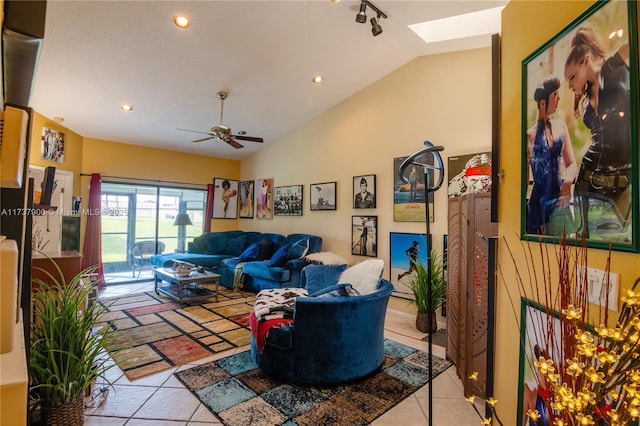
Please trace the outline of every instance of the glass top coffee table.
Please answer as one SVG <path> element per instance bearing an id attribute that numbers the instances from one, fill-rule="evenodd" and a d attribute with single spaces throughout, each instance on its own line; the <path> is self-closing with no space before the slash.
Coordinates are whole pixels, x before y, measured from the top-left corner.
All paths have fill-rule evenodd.
<path id="1" fill-rule="evenodd" d="M 187 276 L 179 276 L 172 268 L 154 268 L 154 272 L 155 290 L 156 294 L 163 294 L 172 299 L 180 302 L 182 308 L 185 302 L 189 303 L 200 301 L 214 297 L 218 302 L 218 282 L 220 275 L 209 271 L 205 271 L 201 272 L 193 271 Z M 202 286 L 205 284 L 211 284 L 215 285 L 215 291 Z"/>

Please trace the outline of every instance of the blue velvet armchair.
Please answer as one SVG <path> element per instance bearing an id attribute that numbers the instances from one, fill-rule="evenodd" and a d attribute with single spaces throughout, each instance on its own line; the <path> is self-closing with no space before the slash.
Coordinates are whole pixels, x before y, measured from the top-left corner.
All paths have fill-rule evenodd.
<path id="1" fill-rule="evenodd" d="M 263 342 L 259 342 L 254 331 L 251 338 L 251 354 L 262 371 L 282 381 L 296 383 L 319 384 L 341 383 L 362 377 L 378 369 L 384 361 L 384 324 L 387 305 L 394 286 L 388 281 L 380 278 L 377 290 L 371 294 L 361 295 L 317 297 L 299 297 L 295 299 L 293 321 L 285 322 L 269 329 Z M 302 270 L 303 283 L 313 282 L 313 292 L 321 293 L 321 287 L 335 287 L 339 274 L 346 266 L 333 266 L 311 265 Z"/>

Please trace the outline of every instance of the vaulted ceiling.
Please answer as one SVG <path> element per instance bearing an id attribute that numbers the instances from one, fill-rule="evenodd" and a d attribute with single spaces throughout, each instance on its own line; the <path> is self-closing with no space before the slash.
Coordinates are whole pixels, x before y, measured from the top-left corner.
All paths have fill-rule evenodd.
<path id="1" fill-rule="evenodd" d="M 109 140 L 232 159 L 240 159 L 281 137 L 418 56 L 489 45 L 490 35 L 426 44 L 407 25 L 504 5 L 506 1 L 376 1 L 375 5 L 389 17 L 378 20 L 384 32 L 374 38 L 369 21 L 363 24 L 354 22 L 360 1 L 167 1 L 76 1 L 48 0 L 45 32 L 30 106 L 48 118 L 61 117 L 64 126 L 86 137 Z M 207 135 L 176 130 L 180 128 L 206 132 L 220 123 L 219 90 L 230 93 L 224 104 L 224 123 L 233 132 L 264 138 L 264 144 L 241 141 L 245 148 L 236 149 L 216 139 L 195 143 L 190 142 Z M 189 29 L 177 29 L 172 22 L 173 17 L 182 14 L 192 19 Z M 124 103 L 132 104 L 133 111 L 123 112 L 119 107 Z M 311 79 L 319 73 L 325 81 L 316 85 Z M 375 17 L 375 12 L 367 8 L 368 19 Z"/>

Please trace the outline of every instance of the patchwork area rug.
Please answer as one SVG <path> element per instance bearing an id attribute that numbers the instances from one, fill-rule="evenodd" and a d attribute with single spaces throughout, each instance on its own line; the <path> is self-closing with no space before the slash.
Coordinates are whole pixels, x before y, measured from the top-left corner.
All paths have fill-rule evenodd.
<path id="1" fill-rule="evenodd" d="M 364 378 L 349 383 L 332 386 L 305 386 L 283 383 L 271 378 L 260 371 L 247 351 L 175 373 L 176 377 L 226 426 L 274 426 L 279 425 L 296 426 L 342 425 L 346 426 L 367 425 L 429 382 L 427 353 L 390 340 L 385 340 L 385 361 L 381 369 Z M 451 365 L 447 360 L 433 356 L 433 378 L 437 376 Z"/>
<path id="2" fill-rule="evenodd" d="M 128 378 L 132 380 L 177 366 L 192 362 L 232 348 L 250 344 L 249 316 L 255 300 L 255 294 L 235 291 L 220 287 L 218 303 L 213 299 L 203 301 L 201 305 L 186 305 L 181 309 L 179 303 L 158 295 L 153 292 L 141 293 L 119 298 L 105 299 L 98 301 L 107 310 L 101 319 L 101 324 L 108 322 L 112 330 L 110 343 L 107 348 L 114 360 Z"/>

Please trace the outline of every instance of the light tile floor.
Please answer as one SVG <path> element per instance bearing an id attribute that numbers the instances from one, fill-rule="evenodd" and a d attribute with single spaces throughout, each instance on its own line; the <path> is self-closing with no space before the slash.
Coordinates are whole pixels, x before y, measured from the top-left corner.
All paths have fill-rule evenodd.
<path id="1" fill-rule="evenodd" d="M 194 364 L 162 372 L 130 382 L 117 366 L 109 370 L 108 378 L 113 384 L 113 388 L 104 393 L 95 392 L 94 407 L 89 406 L 85 410 L 85 426 L 103 426 L 120 425 L 135 426 L 164 425 L 171 426 L 220 425 L 219 420 L 204 407 L 172 374 L 179 369 L 191 368 Z M 481 424 L 481 419 L 472 406 L 464 399 L 462 384 L 455 371 L 455 367 L 451 367 L 434 379 L 432 386 L 434 392 L 432 409 L 434 426 L 475 426 Z M 428 384 L 377 419 L 371 424 L 376 426 L 423 425 L 428 424 Z M 385 337 L 422 350 L 427 350 L 427 343 L 421 340 L 425 335 L 415 330 L 415 319 L 411 316 L 390 310 L 386 316 Z M 112 286 L 104 290 L 100 297 L 111 297 L 141 291 L 153 291 L 153 283 Z M 247 348 L 237 348 L 197 362 L 200 364 L 241 351 Z M 433 354 L 444 358 L 445 348 L 433 345 Z"/>

